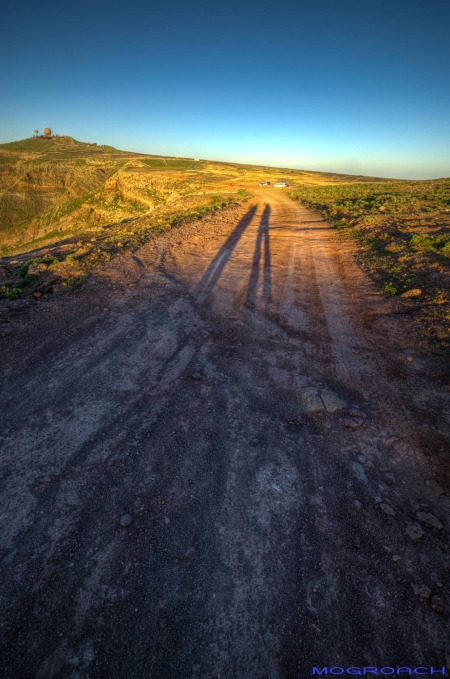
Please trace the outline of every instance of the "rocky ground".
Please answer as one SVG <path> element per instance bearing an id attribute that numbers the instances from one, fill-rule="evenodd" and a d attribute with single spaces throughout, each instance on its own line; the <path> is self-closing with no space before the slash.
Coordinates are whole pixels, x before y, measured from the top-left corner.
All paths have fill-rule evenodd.
<path id="1" fill-rule="evenodd" d="M 1 384 L 1 647 L 3 675 L 9 679 L 204 678 L 275 679 L 311 676 L 312 666 L 443 666 L 449 653 L 450 578 L 449 573 L 449 389 L 436 378 L 434 359 L 420 352 L 386 298 L 379 294 L 355 263 L 352 247 L 315 214 L 269 187 L 247 205 L 171 231 L 133 253 L 124 254 L 102 267 L 76 295 L 56 293 L 38 301 L 2 300 L 0 315 Z"/>

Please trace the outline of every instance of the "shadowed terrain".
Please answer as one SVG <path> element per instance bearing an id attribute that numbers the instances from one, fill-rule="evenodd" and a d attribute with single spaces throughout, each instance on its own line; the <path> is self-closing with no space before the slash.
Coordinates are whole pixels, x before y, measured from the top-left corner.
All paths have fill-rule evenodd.
<path id="1" fill-rule="evenodd" d="M 56 294 L 24 309 L 21 300 L 2 304 L 2 319 L 11 331 L 2 341 L 1 499 L 2 513 L 1 649 L 4 674 L 11 679 L 181 677 L 271 679 L 311 676 L 312 666 L 442 666 L 448 653 L 449 577 L 449 390 L 433 377 L 433 360 L 420 351 L 402 324 L 390 298 L 381 295 L 355 262 L 356 245 L 343 239 L 320 216 L 274 189 L 255 190 L 251 199 L 183 225 L 105 263 L 75 296 Z"/>

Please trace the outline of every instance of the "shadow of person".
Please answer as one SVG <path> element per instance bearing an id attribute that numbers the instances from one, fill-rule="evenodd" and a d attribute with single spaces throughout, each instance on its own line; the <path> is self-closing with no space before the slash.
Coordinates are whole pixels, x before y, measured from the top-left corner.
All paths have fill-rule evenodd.
<path id="1" fill-rule="evenodd" d="M 251 222 L 257 210 L 256 204 L 244 215 L 218 252 L 208 267 L 195 289 L 195 293 L 199 296 L 208 296 L 212 291 L 223 271 L 230 257 L 237 245 L 242 235 Z"/>
<path id="2" fill-rule="evenodd" d="M 268 312 L 271 300 L 271 260 L 269 230 L 269 221 L 271 210 L 270 205 L 267 204 L 262 215 L 257 235 L 252 263 L 252 267 L 249 279 L 247 291 L 247 303 L 251 305 L 255 305 L 260 274 L 262 254 L 263 252 L 262 281 L 262 295 L 265 311 Z"/>

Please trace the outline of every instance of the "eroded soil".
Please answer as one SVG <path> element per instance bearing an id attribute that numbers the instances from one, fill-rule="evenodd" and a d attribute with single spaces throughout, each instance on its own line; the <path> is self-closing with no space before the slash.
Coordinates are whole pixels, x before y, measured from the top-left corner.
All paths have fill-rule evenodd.
<path id="1" fill-rule="evenodd" d="M 434 377 L 431 359 L 419 354 L 398 318 L 354 262 L 351 246 L 317 216 L 270 187 L 243 208 L 184 227 L 106 265 L 76 296 L 62 295 L 32 305 L 22 313 L 2 302 L 1 377 L 1 627 L 2 675 L 8 679 L 149 678 L 268 679 L 310 676 L 312 666 L 442 666 L 450 652 L 449 639 L 449 391 Z"/>

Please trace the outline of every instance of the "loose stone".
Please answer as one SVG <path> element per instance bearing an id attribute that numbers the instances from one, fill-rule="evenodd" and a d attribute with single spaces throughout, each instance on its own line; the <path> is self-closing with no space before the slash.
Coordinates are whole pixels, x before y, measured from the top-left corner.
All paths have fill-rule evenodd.
<path id="1" fill-rule="evenodd" d="M 431 599 L 430 603 L 431 607 L 435 612 L 439 613 L 443 613 L 444 611 L 445 606 L 444 602 L 438 595 L 434 595 Z"/>
<path id="2" fill-rule="evenodd" d="M 314 412 L 324 410 L 328 412 L 334 412 L 346 407 L 346 403 L 335 394 L 327 389 L 320 389 L 316 387 L 305 387 L 300 390 L 299 397 L 305 411 L 308 412 Z"/>
<path id="3" fill-rule="evenodd" d="M 132 517 L 128 514 L 123 514 L 120 520 L 120 525 L 123 527 L 128 527 L 132 522 Z"/>
<path id="4" fill-rule="evenodd" d="M 406 532 L 409 537 L 414 540 L 420 539 L 424 536 L 424 532 L 422 528 L 419 523 L 413 522 L 415 523 L 408 524 L 406 528 Z"/>
<path id="5" fill-rule="evenodd" d="M 395 517 L 395 512 L 389 505 L 385 504 L 381 503 L 383 504 L 380 504 L 380 507 L 384 513 L 388 515 L 388 516 Z"/>
<path id="6" fill-rule="evenodd" d="M 438 529 L 442 529 L 443 525 L 437 517 L 429 513 L 423 512 L 417 512 L 417 516 L 420 521 L 430 526 Z"/>
<path id="7" fill-rule="evenodd" d="M 422 292 L 422 290 L 417 288 L 415 289 L 411 289 L 407 291 L 400 295 L 401 297 L 406 298 L 417 297 L 421 296 Z"/>
<path id="8" fill-rule="evenodd" d="M 324 405 L 322 401 L 319 396 L 319 390 L 314 387 L 306 387 L 300 390 L 300 399 L 306 412 L 312 412 L 319 411 L 324 409 Z"/>
<path id="9" fill-rule="evenodd" d="M 431 595 L 431 590 L 425 585 L 420 585 L 412 584 L 414 591 L 415 594 L 423 598 L 429 598 Z"/>
<path id="10" fill-rule="evenodd" d="M 343 419 L 343 423 L 346 428 L 353 431 L 359 428 L 363 423 L 363 419 L 359 417 L 346 417 Z"/>
<path id="11" fill-rule="evenodd" d="M 355 474 L 359 480 L 367 484 L 368 483 L 368 479 L 366 475 L 363 467 L 360 463 L 356 462 L 354 462 L 352 466 Z"/>
<path id="12" fill-rule="evenodd" d="M 346 403 L 335 394 L 331 391 L 327 389 L 322 389 L 320 396 L 322 401 L 327 412 L 334 412 L 338 410 L 342 409 L 346 407 Z"/>
<path id="13" fill-rule="evenodd" d="M 47 265 L 43 263 L 38 263 L 34 264 L 31 264 L 28 268 L 28 274 L 31 275 L 38 275 L 43 272 L 47 270 Z"/>

